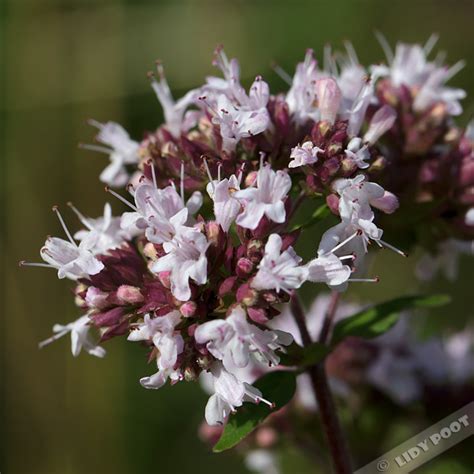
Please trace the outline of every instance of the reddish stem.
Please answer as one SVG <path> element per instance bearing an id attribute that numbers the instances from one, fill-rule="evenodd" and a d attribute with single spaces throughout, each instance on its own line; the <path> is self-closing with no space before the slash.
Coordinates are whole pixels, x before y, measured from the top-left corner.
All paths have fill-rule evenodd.
<path id="1" fill-rule="evenodd" d="M 310 376 L 312 387 L 318 403 L 320 416 L 322 425 L 331 454 L 335 473 L 340 474 L 352 474 L 351 460 L 347 442 L 340 423 L 330 389 L 324 364 L 323 361 L 313 366 L 309 367 L 307 371 Z M 300 332 L 304 346 L 310 345 L 312 341 L 306 324 L 306 320 L 303 307 L 296 293 L 294 293 L 291 300 L 291 306 L 292 312 Z M 339 295 L 335 292 L 333 292 L 330 304 L 328 309 L 320 336 L 319 341 L 325 343 L 329 334 L 335 315 L 339 300 Z"/>

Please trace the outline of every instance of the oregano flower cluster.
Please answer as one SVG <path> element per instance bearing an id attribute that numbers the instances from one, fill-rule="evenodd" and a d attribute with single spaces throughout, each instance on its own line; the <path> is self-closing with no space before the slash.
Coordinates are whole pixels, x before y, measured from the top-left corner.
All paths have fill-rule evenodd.
<path id="1" fill-rule="evenodd" d="M 239 62 L 226 56 L 221 46 L 216 49 L 214 63 L 220 74 L 176 100 L 171 93 L 161 62 L 149 78 L 163 110 L 164 123 L 140 140 L 134 140 L 118 123 L 90 121 L 98 131 L 95 144 L 81 147 L 107 155 L 110 162 L 99 177 L 107 191 L 127 207 L 120 217 L 112 217 L 110 204 L 105 205 L 103 217 L 91 219 L 69 204 L 84 228 L 73 234 L 58 207 L 54 208 L 65 236 L 48 238 L 39 253 L 44 263 L 21 263 L 57 269 L 58 277 L 74 281 L 78 320 L 53 327 L 54 336 L 41 343 L 41 347 L 70 333 L 73 356 L 85 351 L 99 358 L 105 355 L 106 341 L 116 336 L 144 344 L 151 367 L 140 380 L 142 386 L 149 389 L 210 376 L 212 393 L 204 411 L 208 425 L 222 424 L 245 402 L 274 404 L 272 398 L 240 377 L 241 372 L 256 361 L 275 368 L 298 335 L 275 328 L 272 321 L 303 284 L 325 286 L 342 293 L 351 283 L 379 281 L 378 277 L 364 274 L 363 261 L 370 248 L 387 248 L 405 256 L 395 245 L 407 222 L 399 217 L 416 205 L 433 204 L 426 213 L 443 230 L 417 239 L 436 259 L 436 247 L 451 239 L 467 241 L 473 234 L 472 210 L 474 206 L 473 126 L 463 129 L 454 125 L 465 93 L 446 84 L 463 64 L 447 67 L 439 60 L 427 59 L 435 43 L 431 38 L 426 46 L 398 44 L 394 53 L 385 44 L 387 64 L 362 67 L 351 45 L 343 55 L 326 49 L 321 65 L 309 49 L 293 75 L 283 74 L 289 83 L 288 91 L 272 94 L 265 79 L 258 75 L 247 90 L 241 83 Z M 334 216 L 334 225 L 327 225 L 322 236 L 314 234 L 311 258 L 305 260 L 296 252 L 300 235 L 315 232 L 311 226 L 297 221 L 301 210 L 310 210 L 315 222 L 325 209 Z M 384 236 L 385 223 L 390 231 Z"/>

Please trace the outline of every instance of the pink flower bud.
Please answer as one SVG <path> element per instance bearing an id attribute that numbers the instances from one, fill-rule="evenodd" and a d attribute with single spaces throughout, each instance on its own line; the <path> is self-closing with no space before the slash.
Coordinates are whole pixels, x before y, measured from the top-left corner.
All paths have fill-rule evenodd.
<path id="1" fill-rule="evenodd" d="M 209 242 L 214 245 L 218 245 L 223 232 L 221 227 L 217 222 L 213 221 L 206 223 L 206 234 Z"/>
<path id="2" fill-rule="evenodd" d="M 121 285 L 117 292 L 117 298 L 124 303 L 135 304 L 142 302 L 144 298 L 140 291 L 140 289 L 136 287 L 128 285 Z"/>
<path id="3" fill-rule="evenodd" d="M 333 214 L 338 215 L 339 215 L 339 197 L 335 194 L 331 194 L 326 197 L 326 203 Z"/>
<path id="4" fill-rule="evenodd" d="M 324 78 L 316 81 L 316 91 L 320 113 L 321 120 L 324 120 L 332 124 L 334 123 L 339 109 L 342 98 L 341 92 L 336 82 L 333 78 Z"/>
<path id="5" fill-rule="evenodd" d="M 107 305 L 107 299 L 110 294 L 106 293 L 95 287 L 89 287 L 86 294 L 85 299 L 86 304 L 91 308 L 104 309 Z"/>
<path id="6" fill-rule="evenodd" d="M 396 111 L 391 107 L 387 105 L 384 105 L 375 113 L 370 123 L 369 128 L 364 137 L 364 141 L 370 144 L 374 144 L 380 137 L 392 127 L 396 119 L 397 115 Z"/>
<path id="7" fill-rule="evenodd" d="M 236 297 L 238 302 L 243 304 L 247 306 L 251 306 L 255 304 L 258 298 L 258 293 L 253 289 L 252 289 L 248 283 L 241 285 L 237 290 Z"/>
<path id="8" fill-rule="evenodd" d="M 265 324 L 269 321 L 269 319 L 265 310 L 266 309 L 260 308 L 250 307 L 247 309 L 248 315 L 254 322 L 261 324 Z"/>
<path id="9" fill-rule="evenodd" d="M 171 287 L 170 277 L 171 275 L 171 271 L 164 271 L 157 274 L 160 281 L 165 288 L 170 289 Z"/>
<path id="10" fill-rule="evenodd" d="M 197 324 L 193 324 L 188 327 L 187 332 L 190 337 L 194 337 L 194 334 L 198 326 Z"/>
<path id="11" fill-rule="evenodd" d="M 241 277 L 239 278 L 244 278 L 248 276 L 252 272 L 254 268 L 254 265 L 250 259 L 243 257 L 245 258 L 240 258 L 237 263 L 236 270 L 237 276 Z"/>
<path id="12" fill-rule="evenodd" d="M 373 207 L 375 207 L 388 214 L 395 212 L 399 206 L 399 202 L 397 197 L 392 193 L 388 191 L 385 191 L 383 196 L 379 198 L 371 200 L 370 203 Z"/>
<path id="13" fill-rule="evenodd" d="M 227 294 L 233 291 L 237 278 L 236 276 L 233 276 L 226 278 L 220 285 L 218 293 L 219 297 L 225 296 Z"/>
<path id="14" fill-rule="evenodd" d="M 187 318 L 195 315 L 197 307 L 196 303 L 192 301 L 189 301 L 185 303 L 180 307 L 180 311 L 183 316 Z"/>

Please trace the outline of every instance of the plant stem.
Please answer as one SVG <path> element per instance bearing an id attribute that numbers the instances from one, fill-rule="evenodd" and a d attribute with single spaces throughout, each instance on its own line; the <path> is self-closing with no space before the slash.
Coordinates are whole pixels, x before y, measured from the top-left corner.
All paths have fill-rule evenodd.
<path id="1" fill-rule="evenodd" d="M 324 361 L 313 366 L 309 367 L 307 371 L 310 376 L 312 387 L 318 404 L 322 426 L 330 449 L 334 470 L 338 474 L 352 474 L 351 461 L 348 446 L 337 415 L 336 409 L 329 386 Z M 291 309 L 300 332 L 304 346 L 310 345 L 312 341 L 307 326 L 304 310 L 298 296 L 294 293 L 291 300 Z M 337 292 L 333 292 L 330 303 L 319 339 L 319 341 L 325 343 L 329 334 L 336 312 L 339 299 Z"/>

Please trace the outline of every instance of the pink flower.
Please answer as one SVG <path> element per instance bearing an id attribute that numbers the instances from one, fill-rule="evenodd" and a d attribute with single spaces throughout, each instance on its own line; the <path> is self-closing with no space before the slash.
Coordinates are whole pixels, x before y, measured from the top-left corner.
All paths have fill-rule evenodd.
<path id="1" fill-rule="evenodd" d="M 270 289 L 274 289 L 278 292 L 282 290 L 288 293 L 292 290 L 300 287 L 307 277 L 305 267 L 300 266 L 301 259 L 295 252 L 292 247 L 288 247 L 285 251 L 281 252 L 282 242 L 281 237 L 277 234 L 271 234 L 268 239 L 265 249 L 265 253 L 258 267 L 258 271 L 251 283 L 252 287 L 259 290 Z"/>
<path id="2" fill-rule="evenodd" d="M 288 164 L 288 168 L 293 168 L 315 163 L 318 161 L 317 154 L 324 151 L 324 150 L 316 146 L 310 141 L 306 141 L 301 145 L 294 147 L 291 151 L 290 158 L 294 159 Z"/>
<path id="3" fill-rule="evenodd" d="M 235 193 L 234 197 L 240 200 L 244 203 L 244 212 L 238 215 L 236 223 L 242 227 L 247 228 L 252 230 L 256 229 L 262 217 L 266 216 L 272 221 L 278 223 L 284 223 L 286 216 L 284 202 L 291 187 L 291 179 L 287 173 L 281 170 L 273 171 L 269 165 L 262 164 L 257 174 L 256 187 L 250 187 Z"/>

